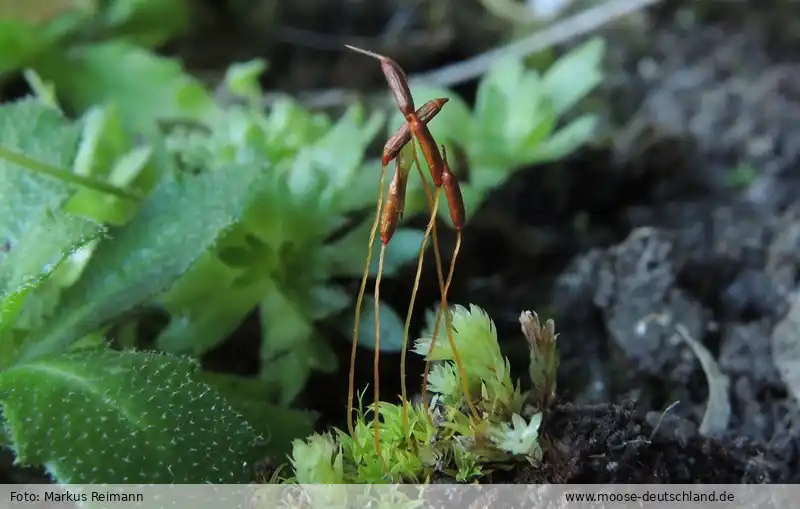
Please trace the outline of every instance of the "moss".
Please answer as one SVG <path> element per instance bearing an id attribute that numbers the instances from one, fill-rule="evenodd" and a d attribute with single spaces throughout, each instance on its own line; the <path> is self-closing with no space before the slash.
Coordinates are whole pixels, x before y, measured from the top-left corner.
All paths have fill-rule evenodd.
<path id="1" fill-rule="evenodd" d="M 531 392 L 521 392 L 519 383 L 511 380 L 509 361 L 501 354 L 494 324 L 488 315 L 476 305 L 468 308 L 456 306 L 450 311 L 454 342 L 462 360 L 473 405 L 469 405 L 462 390 L 463 385 L 448 340 L 444 337 L 423 336 L 416 341 L 413 350 L 435 364 L 430 373 L 427 390 L 432 396 L 428 406 L 408 402 L 398 405 L 382 402 L 378 405 L 381 421 L 377 442 L 373 421 L 374 403 L 366 408 L 360 404 L 353 434 L 337 430 L 294 441 L 291 459 L 293 475 L 281 482 L 307 484 L 373 484 L 393 482 L 426 482 L 436 475 L 443 474 L 460 482 L 474 481 L 492 470 L 521 460 L 536 464 L 542 459 L 539 435 L 543 409 L 552 402 L 554 373 L 558 362 L 555 345 L 556 338 L 552 319 L 542 326 L 534 312 L 522 313 L 520 320 L 531 349 L 531 374 L 534 384 Z"/>

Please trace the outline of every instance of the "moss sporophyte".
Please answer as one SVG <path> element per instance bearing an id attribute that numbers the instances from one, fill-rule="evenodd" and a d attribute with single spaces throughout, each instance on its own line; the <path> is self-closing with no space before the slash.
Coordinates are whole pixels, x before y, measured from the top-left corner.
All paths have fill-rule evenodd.
<path id="1" fill-rule="evenodd" d="M 432 99 L 417 110 L 404 72 L 396 62 L 382 55 L 350 47 L 378 59 L 396 103 L 406 121 L 384 146 L 375 218 L 370 234 L 366 263 L 356 304 L 348 397 L 348 429 L 317 434 L 294 442 L 290 460 L 295 474 L 283 482 L 309 484 L 345 484 L 350 483 L 425 482 L 437 474 L 453 477 L 458 483 L 476 479 L 498 464 L 523 459 L 536 464 L 543 456 L 538 441 L 543 410 L 553 402 L 558 359 L 553 321 L 541 324 L 535 312 L 524 312 L 519 319 L 530 346 L 532 390 L 526 393 L 511 378 L 509 361 L 500 352 L 495 325 L 486 313 L 476 306 L 449 305 L 447 298 L 462 240 L 462 230 L 466 216 L 460 186 L 448 163 L 445 147 L 436 142 L 427 126 L 449 101 L 445 98 Z M 385 250 L 403 213 L 408 178 L 414 167 L 421 178 L 431 213 L 419 252 L 418 264 L 406 318 L 401 355 L 401 405 L 380 401 L 379 359 L 380 345 L 380 288 Z M 425 358 L 421 403 L 408 400 L 405 367 L 410 324 L 422 270 L 425 247 L 432 236 L 441 298 L 436 315 L 425 334 L 414 343 L 413 351 Z M 363 407 L 363 392 L 356 400 L 354 371 L 359 333 L 359 319 L 372 259 L 372 248 L 379 229 L 382 241 L 374 290 L 374 363 L 373 404 Z M 457 236 L 448 274 L 444 277 L 436 224 L 442 187 Z M 396 169 L 384 200 L 385 169 L 394 160 Z M 421 149 L 432 183 L 426 180 L 416 148 Z M 443 321 L 445 334 L 439 333 Z"/>

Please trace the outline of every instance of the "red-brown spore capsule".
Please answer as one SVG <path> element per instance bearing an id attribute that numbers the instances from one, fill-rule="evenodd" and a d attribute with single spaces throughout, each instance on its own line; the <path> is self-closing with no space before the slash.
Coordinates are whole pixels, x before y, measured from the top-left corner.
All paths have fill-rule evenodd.
<path id="1" fill-rule="evenodd" d="M 443 169 L 442 176 L 442 183 L 448 203 L 451 220 L 457 230 L 461 230 L 465 223 L 465 208 L 461 191 L 460 186 L 456 177 L 452 172 L 447 162 L 446 149 L 442 144 Z"/>
<path id="2" fill-rule="evenodd" d="M 384 56 L 381 60 L 381 68 L 398 107 L 404 115 L 414 113 L 415 107 L 412 94 L 411 94 L 406 75 L 400 66 L 394 61 Z"/>
<path id="3" fill-rule="evenodd" d="M 441 187 L 443 166 L 441 155 L 431 133 L 426 124 L 422 122 L 416 114 L 407 116 L 407 122 L 410 128 L 411 133 L 415 136 L 425 159 L 428 165 L 431 176 L 434 183 L 437 188 Z"/>
<path id="4" fill-rule="evenodd" d="M 383 55 L 356 47 L 349 45 L 345 45 L 348 49 L 370 56 L 379 60 L 382 71 L 399 109 L 406 116 L 414 113 L 415 108 L 413 98 L 409 88 L 407 76 L 397 62 Z"/>
<path id="5" fill-rule="evenodd" d="M 388 244 L 397 229 L 398 222 L 402 219 L 404 207 L 407 183 L 403 170 L 398 163 L 397 169 L 389 186 L 388 195 L 381 218 L 380 229 L 381 239 L 384 245 Z"/>

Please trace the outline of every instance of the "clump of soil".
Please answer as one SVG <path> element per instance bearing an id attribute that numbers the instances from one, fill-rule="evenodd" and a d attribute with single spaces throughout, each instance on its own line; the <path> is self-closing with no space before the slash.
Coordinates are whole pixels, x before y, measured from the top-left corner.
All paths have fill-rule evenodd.
<path id="1" fill-rule="evenodd" d="M 564 404 L 549 412 L 542 434 L 546 456 L 541 470 L 522 465 L 511 473 L 505 481 L 519 484 L 536 483 L 681 483 L 692 484 L 697 482 L 726 484 L 790 482 L 794 474 L 785 464 L 765 459 L 760 450 L 747 440 L 717 441 L 700 436 L 694 423 L 668 413 L 654 412 L 637 412 L 636 404 L 630 402 L 620 405 L 607 404 L 583 405 Z"/>

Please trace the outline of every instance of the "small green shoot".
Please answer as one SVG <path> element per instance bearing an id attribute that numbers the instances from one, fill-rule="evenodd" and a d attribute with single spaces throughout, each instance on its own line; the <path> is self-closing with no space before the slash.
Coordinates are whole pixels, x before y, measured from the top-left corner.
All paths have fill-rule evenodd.
<path id="1" fill-rule="evenodd" d="M 728 187 L 736 189 L 744 189 L 750 186 L 755 181 L 758 176 L 758 174 L 752 166 L 747 164 L 740 164 L 733 168 L 726 174 L 725 181 Z"/>

